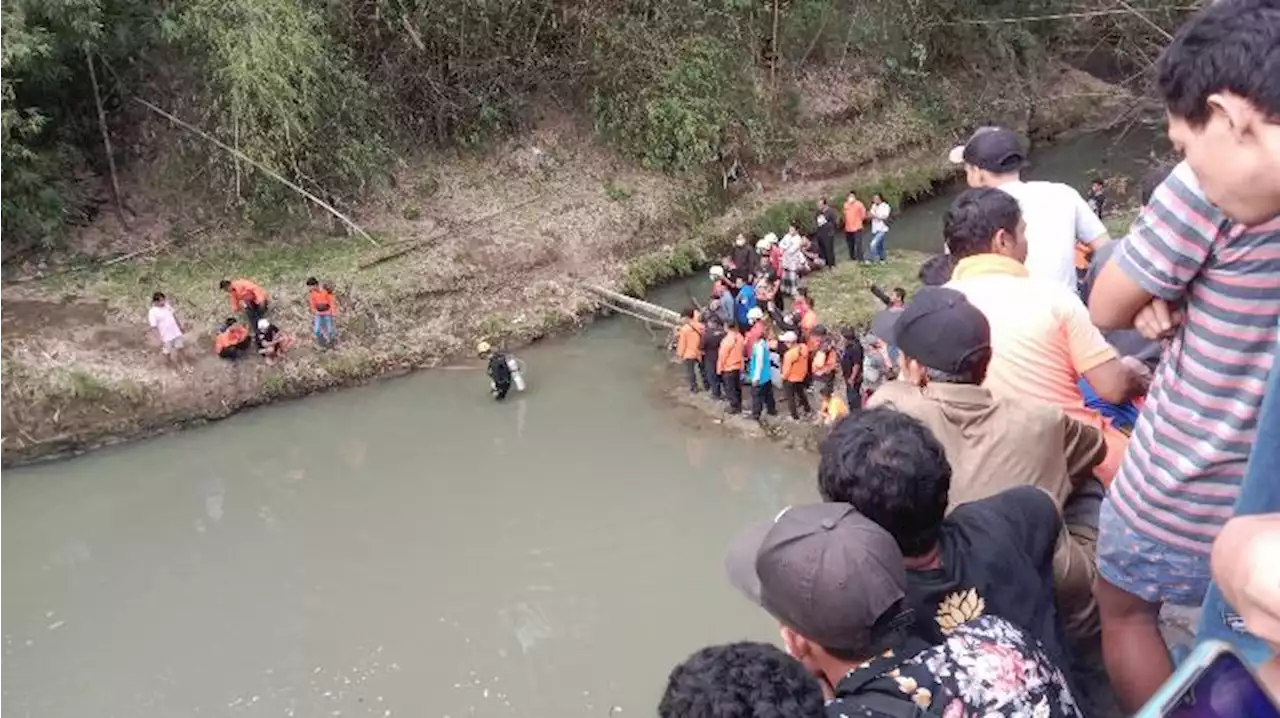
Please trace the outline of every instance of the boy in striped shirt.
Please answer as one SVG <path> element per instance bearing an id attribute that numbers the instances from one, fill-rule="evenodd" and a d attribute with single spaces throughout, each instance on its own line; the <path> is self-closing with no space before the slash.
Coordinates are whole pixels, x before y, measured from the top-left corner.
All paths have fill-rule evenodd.
<path id="1" fill-rule="evenodd" d="M 1096 593 L 1103 625 L 1104 659 L 1122 707 L 1129 713 L 1143 704 L 1173 672 L 1158 626 L 1161 604 L 1200 605 L 1210 581 L 1209 556 L 1213 539 L 1235 509 L 1272 360 L 1280 308 L 1280 52 L 1280 8 L 1274 0 L 1218 0 L 1192 19 L 1167 48 L 1159 64 L 1159 86 L 1169 113 L 1169 136 L 1186 158 L 1159 187 L 1097 282 L 1089 301 L 1093 321 L 1105 330 L 1134 326 L 1150 338 L 1171 338 L 1124 460 L 1101 512 Z"/>

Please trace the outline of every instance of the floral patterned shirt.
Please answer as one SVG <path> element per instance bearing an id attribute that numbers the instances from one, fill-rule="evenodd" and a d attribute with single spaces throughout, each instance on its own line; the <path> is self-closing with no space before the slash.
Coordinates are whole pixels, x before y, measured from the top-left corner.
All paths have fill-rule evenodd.
<path id="1" fill-rule="evenodd" d="M 836 698 L 827 704 L 827 718 L 883 718 L 909 714 L 914 707 L 920 709 L 919 715 L 946 718 L 1080 718 L 1084 716 L 1071 693 L 1067 678 L 1042 649 L 1019 628 L 996 615 L 987 615 L 958 626 L 940 645 L 928 646 L 918 639 L 908 639 L 908 644 L 859 665 L 845 676 L 835 688 Z M 900 712 L 885 706 L 900 705 Z"/>

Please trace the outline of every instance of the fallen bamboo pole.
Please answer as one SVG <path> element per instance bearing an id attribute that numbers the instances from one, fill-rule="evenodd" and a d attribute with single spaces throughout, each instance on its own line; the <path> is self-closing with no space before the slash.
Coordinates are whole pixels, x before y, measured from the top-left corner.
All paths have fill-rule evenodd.
<path id="1" fill-rule="evenodd" d="M 381 246 L 370 234 L 344 214 L 313 194 L 235 148 L 224 143 L 208 133 L 143 99 L 134 96 L 133 100 L 155 113 L 162 116 L 186 130 L 195 134 L 250 165 L 296 192 L 325 210 L 348 226 L 352 230 L 367 240 L 375 247 Z"/>
<path id="2" fill-rule="evenodd" d="M 635 311 L 658 317 L 669 323 L 678 323 L 682 320 L 680 314 L 673 310 L 597 286 L 589 285 L 586 288 L 616 304 L 629 307 Z"/>
<path id="3" fill-rule="evenodd" d="M 642 315 L 623 308 L 606 301 L 602 301 L 603 306 L 611 310 L 640 320 L 648 324 L 655 324 L 670 329 L 676 329 L 679 325 L 664 320 Z"/>

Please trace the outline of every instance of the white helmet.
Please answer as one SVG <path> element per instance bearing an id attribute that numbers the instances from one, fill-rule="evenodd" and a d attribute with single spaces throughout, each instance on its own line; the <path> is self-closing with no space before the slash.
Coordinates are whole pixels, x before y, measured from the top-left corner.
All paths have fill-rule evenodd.
<path id="1" fill-rule="evenodd" d="M 709 270 L 709 274 L 712 279 L 723 278 L 725 275 L 725 271 L 723 267 L 719 265 L 712 265 Z"/>
<path id="2" fill-rule="evenodd" d="M 265 318 L 260 318 L 257 323 L 257 328 L 261 330 L 267 329 L 270 325 L 270 321 Z"/>
<path id="3" fill-rule="evenodd" d="M 492 347 L 487 341 L 480 341 L 477 345 L 476 350 L 478 354 L 482 355 L 486 354 L 490 352 Z"/>
<path id="4" fill-rule="evenodd" d="M 797 336 L 795 332 L 791 331 L 784 332 L 779 338 L 779 341 L 786 343 L 795 343 L 797 340 Z"/>
<path id="5" fill-rule="evenodd" d="M 749 322 L 754 322 L 763 319 L 764 315 L 763 310 L 758 307 L 753 307 L 748 311 L 747 316 Z"/>
<path id="6" fill-rule="evenodd" d="M 770 232 L 764 236 L 763 241 L 771 245 L 778 243 L 778 236 L 774 233 Z"/>

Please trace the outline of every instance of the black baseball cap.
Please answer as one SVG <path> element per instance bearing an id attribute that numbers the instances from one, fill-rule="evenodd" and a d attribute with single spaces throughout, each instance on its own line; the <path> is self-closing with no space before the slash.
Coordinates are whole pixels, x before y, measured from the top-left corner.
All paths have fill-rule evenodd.
<path id="1" fill-rule="evenodd" d="M 1017 133 L 1002 127 L 989 126 L 978 128 L 965 144 L 954 148 L 950 152 L 948 158 L 953 164 L 969 164 L 988 171 L 1000 173 L 1012 172 L 1021 168 L 1025 161 L 1025 155 L 1020 138 Z"/>
<path id="2" fill-rule="evenodd" d="M 873 627 L 892 610 L 905 610 L 899 605 L 906 595 L 907 581 L 903 557 L 892 536 L 849 504 L 832 502 L 789 507 L 774 519 L 750 526 L 732 541 L 725 563 L 731 583 L 776 619 L 822 647 L 857 654 L 874 652 L 881 637 L 874 635 Z"/>
<path id="3" fill-rule="evenodd" d="M 988 320 L 981 310 L 969 303 L 963 293 L 944 287 L 925 287 L 918 290 L 903 309 L 880 312 L 873 321 L 873 332 L 884 341 L 897 347 L 902 354 L 915 359 L 927 367 L 956 374 L 967 371 L 976 357 L 991 350 L 991 332 Z"/>

